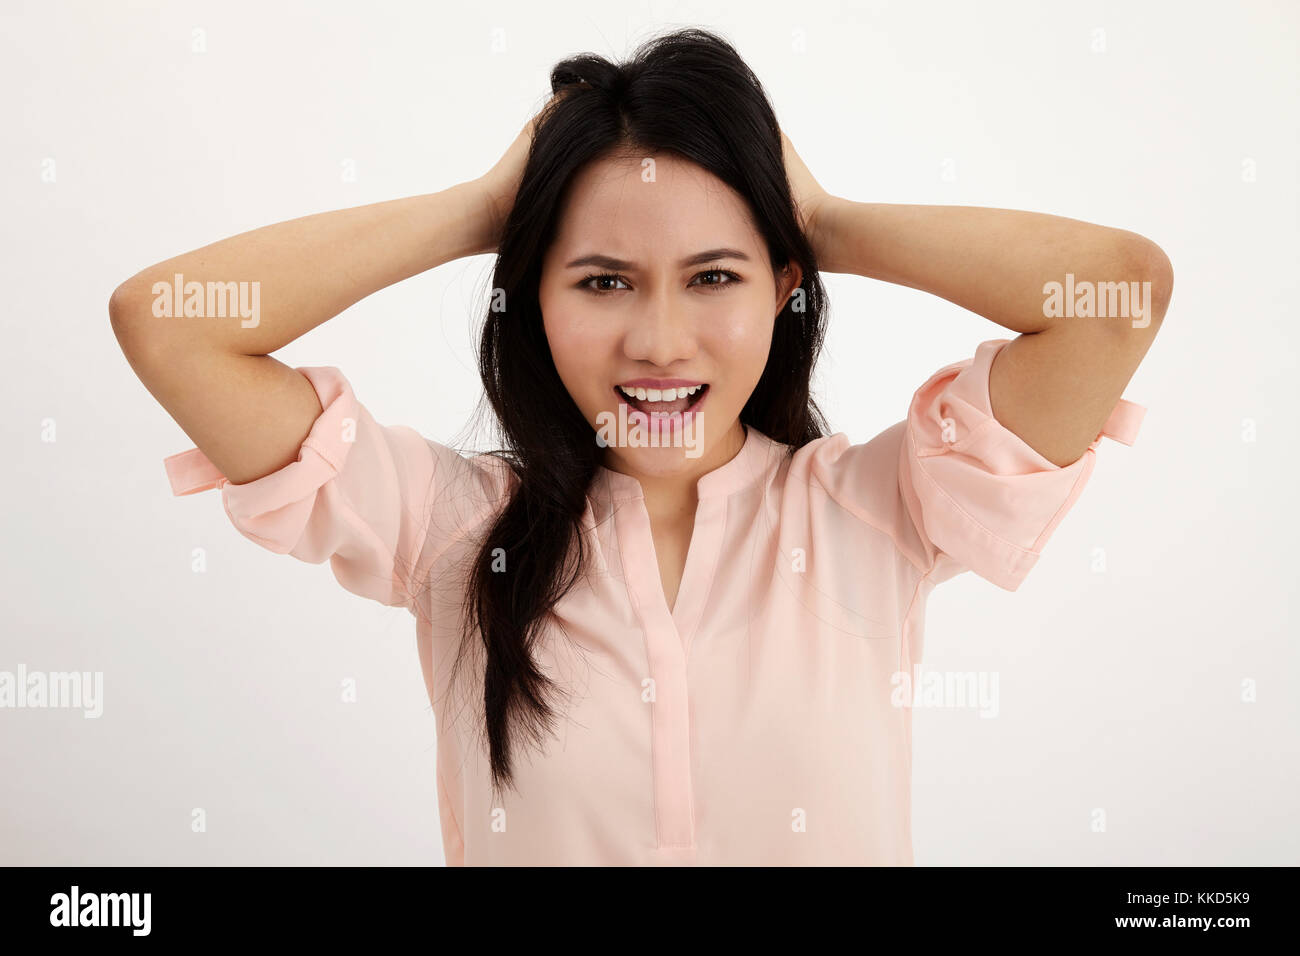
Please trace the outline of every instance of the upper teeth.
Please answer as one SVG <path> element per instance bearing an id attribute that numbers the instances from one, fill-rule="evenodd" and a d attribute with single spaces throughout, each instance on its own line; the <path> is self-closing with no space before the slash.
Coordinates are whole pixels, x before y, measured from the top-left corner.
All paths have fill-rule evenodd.
<path id="1" fill-rule="evenodd" d="M 693 394 L 704 386 L 698 385 L 690 387 L 679 387 L 663 389 L 652 388 L 619 386 L 620 390 L 630 397 L 653 402 L 671 402 Z"/>

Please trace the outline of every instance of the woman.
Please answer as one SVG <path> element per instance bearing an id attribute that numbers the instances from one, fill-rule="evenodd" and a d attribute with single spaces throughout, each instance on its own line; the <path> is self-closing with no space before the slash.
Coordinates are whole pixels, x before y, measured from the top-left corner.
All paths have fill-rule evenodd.
<path id="1" fill-rule="evenodd" d="M 559 63 L 550 77 L 554 97 L 486 175 L 434 194 L 316 215 L 255 230 L 156 265 L 122 284 L 109 303 L 114 329 L 132 368 L 198 447 L 165 460 L 177 495 L 218 487 L 235 527 L 262 546 L 330 567 L 344 588 L 415 614 L 423 672 L 437 719 L 439 797 L 449 864 L 910 863 L 910 711 L 896 681 L 919 664 L 925 601 L 934 585 L 967 568 L 1014 591 L 1090 475 L 1102 434 L 1132 443 L 1142 408 L 1120 398 L 1163 317 L 1173 279 L 1164 253 L 1142 236 L 1072 220 L 1008 210 L 862 204 L 825 193 L 779 129 L 764 90 L 731 46 L 711 33 L 687 29 L 652 40 L 621 66 L 588 54 Z M 269 354 L 378 289 L 465 255 L 499 253 L 481 347 L 481 376 L 505 444 L 500 453 L 466 457 L 409 429 L 376 423 L 336 367 L 288 368 Z M 823 335 L 825 297 L 818 270 L 854 273 L 930 291 L 1021 334 L 938 371 L 915 392 L 905 419 L 863 445 L 828 433 L 808 387 Z M 1134 321 L 1045 308 L 1045 285 L 1070 275 L 1073 282 L 1138 283 L 1154 299 Z M 198 315 L 221 283 L 258 282 L 258 317 L 162 318 L 173 282 Z"/>

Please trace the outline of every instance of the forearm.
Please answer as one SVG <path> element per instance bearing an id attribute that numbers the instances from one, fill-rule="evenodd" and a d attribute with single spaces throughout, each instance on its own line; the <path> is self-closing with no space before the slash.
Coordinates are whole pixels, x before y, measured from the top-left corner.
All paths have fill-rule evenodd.
<path id="1" fill-rule="evenodd" d="M 275 351 L 379 289 L 460 257 L 492 251 L 491 218 L 481 191 L 472 183 L 461 183 L 439 192 L 315 214 L 242 233 L 151 266 L 125 282 L 114 295 L 110 308 L 120 338 L 147 348 L 209 348 L 246 355 L 264 355 Z M 185 311 L 191 281 L 205 288 L 238 289 L 245 307 L 241 313 L 222 308 L 209 315 L 210 295 L 198 296 L 205 310 L 198 317 Z"/>
<path id="2" fill-rule="evenodd" d="M 818 253 L 823 271 L 856 274 L 919 289 L 941 297 L 1018 333 L 1041 332 L 1059 320 L 1045 315 L 1045 285 L 1050 282 L 1065 283 L 1069 273 L 1075 283 L 1135 282 L 1150 279 L 1163 255 L 1153 243 L 1132 232 L 1041 213 L 980 207 L 863 203 L 832 196 L 818 213 Z M 1120 327 L 1113 319 L 1096 319 L 1097 323 Z"/>

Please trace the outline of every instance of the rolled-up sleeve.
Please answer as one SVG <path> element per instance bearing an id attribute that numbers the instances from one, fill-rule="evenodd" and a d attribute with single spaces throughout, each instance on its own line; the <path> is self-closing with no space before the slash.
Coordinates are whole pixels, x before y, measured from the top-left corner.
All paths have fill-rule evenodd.
<path id="1" fill-rule="evenodd" d="M 249 483 L 231 484 L 197 447 L 163 459 L 174 496 L 220 488 L 225 512 L 239 532 L 265 549 L 316 564 L 329 561 L 334 576 L 346 590 L 390 606 L 410 606 L 419 584 L 414 580 L 432 533 L 449 535 L 483 515 L 506 490 L 503 467 L 488 455 L 469 458 L 424 437 L 409 427 L 380 425 L 356 399 L 348 379 L 335 367 L 298 367 L 315 389 L 323 408 L 300 447 L 296 461 Z"/>
<path id="2" fill-rule="evenodd" d="M 973 358 L 941 368 L 914 393 L 905 422 L 898 464 L 899 486 L 907 512 L 934 566 L 936 581 L 968 569 L 1005 590 L 1016 590 L 1038 559 L 1046 543 L 1076 501 L 1091 476 L 1102 436 L 1132 445 L 1146 409 L 1122 398 L 1096 438 L 1078 460 L 1064 467 L 1053 464 L 993 417 L 989 395 L 989 375 L 994 355 L 1011 340 L 999 339 L 981 343 Z"/>

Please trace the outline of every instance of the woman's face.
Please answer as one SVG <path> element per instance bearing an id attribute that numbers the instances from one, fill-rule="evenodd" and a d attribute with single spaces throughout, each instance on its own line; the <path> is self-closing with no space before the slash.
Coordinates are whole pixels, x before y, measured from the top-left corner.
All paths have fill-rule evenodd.
<path id="1" fill-rule="evenodd" d="M 721 465 L 739 450 L 745 435 L 738 419 L 767 362 L 775 317 L 802 278 L 797 264 L 774 276 L 765 244 L 740 196 L 703 168 L 672 154 L 644 157 L 621 154 L 593 162 L 574 177 L 553 244 L 544 258 L 539 293 L 545 330 L 558 375 L 604 448 L 606 467 L 636 476 L 700 475 Z"/>

